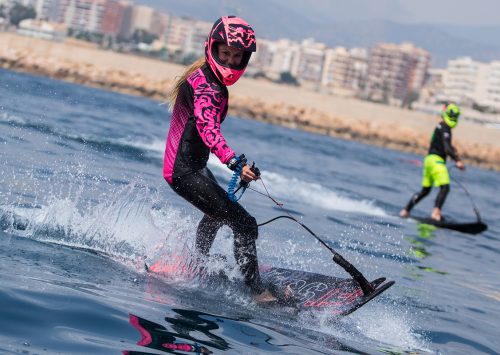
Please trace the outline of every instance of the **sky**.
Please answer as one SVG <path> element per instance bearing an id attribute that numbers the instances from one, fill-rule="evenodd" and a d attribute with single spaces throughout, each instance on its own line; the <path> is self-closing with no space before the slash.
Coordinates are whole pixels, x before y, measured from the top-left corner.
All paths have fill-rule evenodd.
<path id="1" fill-rule="evenodd" d="M 139 4 L 145 4 L 164 9 L 172 9 L 179 14 L 197 16 L 203 14 L 207 17 L 212 17 L 230 13 L 236 14 L 249 12 L 257 12 L 265 17 L 267 13 L 280 16 L 279 10 L 276 15 L 273 9 L 286 9 L 315 23 L 315 19 L 340 21 L 373 20 L 389 20 L 405 24 L 427 23 L 466 26 L 500 26 L 500 0 L 250 0 L 134 0 Z"/>
<path id="2" fill-rule="evenodd" d="M 484 25 L 489 26 L 493 25 L 497 26 L 500 25 L 500 0 L 415 0 L 398 0 L 399 3 L 404 3 L 406 7 L 412 15 L 414 22 L 421 22 L 440 23 L 479 26 Z"/>
<path id="3" fill-rule="evenodd" d="M 500 0 L 270 0 L 277 4 L 286 2 L 293 5 L 297 10 L 305 14 L 317 11 L 332 13 L 335 20 L 383 19 L 404 23 L 426 23 L 456 25 L 485 26 L 500 26 Z M 243 0 L 226 0 L 227 5 L 241 3 Z"/>

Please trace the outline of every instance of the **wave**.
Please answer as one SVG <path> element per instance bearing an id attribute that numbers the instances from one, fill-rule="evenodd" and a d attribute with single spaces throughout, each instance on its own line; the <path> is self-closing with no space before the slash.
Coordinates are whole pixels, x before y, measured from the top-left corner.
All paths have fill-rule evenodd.
<path id="1" fill-rule="evenodd" d="M 153 163 L 157 165 L 163 163 L 157 153 L 165 148 L 163 147 L 160 151 L 161 144 L 165 144 L 156 138 L 151 141 L 144 141 L 121 138 L 111 139 L 89 134 L 77 134 L 69 133 L 65 130 L 57 129 L 50 125 L 43 123 L 35 122 L 13 115 L 4 114 L 0 116 L 0 123 L 6 124 L 34 131 L 58 138 L 58 140 L 64 140 L 77 143 L 94 149 L 100 152 L 114 152 L 118 153 L 123 157 L 138 161 L 149 163 Z"/>
<path id="2" fill-rule="evenodd" d="M 387 215 L 384 210 L 376 206 L 373 201 L 365 200 L 358 200 L 343 196 L 317 183 L 308 182 L 295 177 L 290 178 L 278 173 L 271 171 L 262 170 L 262 176 L 269 191 L 277 199 L 284 200 L 299 201 L 303 204 L 318 207 L 326 210 L 365 214 L 382 217 Z M 157 165 L 161 165 L 165 146 L 164 139 L 154 138 L 147 140 L 137 140 L 121 138 L 111 139 L 105 139 L 93 135 L 71 134 L 42 123 L 34 123 L 17 117 L 2 115 L 2 122 L 34 130 L 88 146 L 102 152 L 115 152 L 130 159 Z M 209 165 L 226 184 L 229 180 L 231 172 L 211 155 Z M 259 191 L 264 192 L 261 185 Z"/>
<path id="3" fill-rule="evenodd" d="M 172 210 L 167 206 L 161 209 L 156 203 L 158 196 L 154 190 L 132 184 L 128 185 L 118 187 L 111 193 L 103 193 L 99 196 L 94 196 L 93 201 L 80 201 L 78 196 L 61 197 L 52 195 L 47 191 L 47 200 L 36 205 L 21 205 L 13 204 L 0 206 L 0 227 L 6 232 L 38 240 L 78 247 L 83 247 L 113 255 L 133 259 L 141 258 L 150 253 L 154 243 L 165 238 L 165 233 L 176 231 L 179 235 L 183 233 L 182 224 L 187 228 L 192 223 L 184 222 L 176 210 Z M 166 222 L 170 229 L 164 229 Z"/>
<path id="4" fill-rule="evenodd" d="M 266 172 L 266 185 L 278 196 L 296 201 L 302 201 L 303 203 L 319 207 L 328 210 L 367 214 L 367 215 L 382 216 L 387 215 L 383 209 L 376 207 L 372 201 L 364 200 L 357 200 L 342 196 L 335 192 L 319 184 L 305 181 L 295 178 L 288 178 L 280 174 L 272 172 Z M 294 185 L 293 189 L 289 187 Z"/>
<path id="5" fill-rule="evenodd" d="M 271 196 L 279 201 L 290 201 L 297 202 L 301 205 L 307 205 L 321 208 L 326 210 L 365 214 L 382 217 L 388 215 L 383 209 L 376 207 L 374 201 L 364 200 L 357 200 L 343 196 L 319 184 L 306 181 L 294 177 L 290 178 L 278 173 L 261 169 L 261 176 Z M 211 157 L 209 161 L 209 167 L 215 173 L 217 177 L 222 177 L 226 184 L 231 178 L 231 172 L 215 158 Z M 259 181 L 253 183 L 253 187 L 264 194 L 265 190 Z"/>

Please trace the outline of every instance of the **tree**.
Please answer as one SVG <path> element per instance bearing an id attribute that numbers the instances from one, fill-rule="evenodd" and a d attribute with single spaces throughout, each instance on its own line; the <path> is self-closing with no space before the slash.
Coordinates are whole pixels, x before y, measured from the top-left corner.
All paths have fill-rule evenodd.
<path id="1" fill-rule="evenodd" d="M 180 64 L 189 65 L 193 63 L 199 58 L 196 54 L 192 53 L 187 54 L 183 55 L 183 57 Z"/>
<path id="2" fill-rule="evenodd" d="M 297 79 L 289 72 L 281 72 L 279 82 L 295 86 L 300 86 L 300 85 Z"/>
<path id="3" fill-rule="evenodd" d="M 404 108 L 412 109 L 412 104 L 418 100 L 420 96 L 418 91 L 412 91 L 408 93 L 403 101 L 402 106 Z"/>
<path id="4" fill-rule="evenodd" d="M 7 17 L 5 13 L 5 6 L 2 4 L 0 4 L 0 18 L 5 18 Z"/>
<path id="5" fill-rule="evenodd" d="M 266 76 L 265 72 L 261 71 L 259 71 L 255 72 L 252 76 L 253 78 L 258 79 L 268 79 L 268 80 L 270 79 Z"/>
<path id="6" fill-rule="evenodd" d="M 99 32 L 93 32 L 85 30 L 79 29 L 70 28 L 68 31 L 68 35 L 75 38 L 89 42 L 96 43 L 102 43 L 104 36 L 105 35 Z"/>
<path id="7" fill-rule="evenodd" d="M 35 9 L 31 6 L 25 6 L 19 3 L 15 3 L 15 5 L 10 9 L 9 13 L 10 23 L 13 25 L 18 26 L 21 21 L 27 19 L 32 19 L 36 18 L 36 13 Z"/>
<path id="8" fill-rule="evenodd" d="M 153 34 L 150 33 L 145 30 L 140 29 L 136 29 L 133 34 L 131 40 L 135 43 L 143 43 L 150 44 L 154 42 L 158 37 L 157 35 Z"/>

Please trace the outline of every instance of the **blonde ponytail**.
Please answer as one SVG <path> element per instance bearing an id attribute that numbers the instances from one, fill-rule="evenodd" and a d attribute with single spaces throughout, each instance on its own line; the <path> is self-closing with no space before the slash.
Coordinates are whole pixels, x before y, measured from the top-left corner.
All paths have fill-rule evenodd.
<path id="1" fill-rule="evenodd" d="M 174 86 L 168 95 L 169 108 L 172 110 L 180 90 L 180 88 L 186 79 L 194 72 L 200 68 L 205 64 L 205 57 L 201 57 L 189 66 L 182 75 L 183 76 L 178 77 L 177 81 L 175 82 Z"/>

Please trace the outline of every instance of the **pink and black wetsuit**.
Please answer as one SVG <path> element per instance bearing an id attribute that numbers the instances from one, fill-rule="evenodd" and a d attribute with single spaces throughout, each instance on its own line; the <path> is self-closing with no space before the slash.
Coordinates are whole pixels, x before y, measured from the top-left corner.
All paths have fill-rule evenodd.
<path id="1" fill-rule="evenodd" d="M 163 176 L 171 185 L 175 178 L 198 171 L 206 167 L 210 151 L 212 152 L 225 164 L 236 154 L 227 144 L 220 130 L 220 125 L 224 120 L 227 112 L 228 94 L 227 88 L 217 80 L 208 67 L 205 65 L 190 75 L 181 87 L 174 106 L 164 159 Z"/>
<path id="2" fill-rule="evenodd" d="M 255 293 L 263 291 L 259 274 L 255 241 L 258 236 L 258 227 L 255 219 L 238 203 L 230 201 L 225 190 L 219 184 L 206 165 L 211 151 L 225 164 L 236 154 L 228 145 L 220 130 L 220 126 L 226 116 L 228 104 L 228 90 L 218 79 L 206 64 L 190 75 L 180 88 L 174 107 L 165 150 L 163 176 L 175 192 L 199 209 L 205 214 L 200 222 L 197 230 L 196 247 L 200 253 L 207 255 L 218 231 L 222 225 L 228 225 L 234 232 L 234 254 L 247 283 Z"/>

